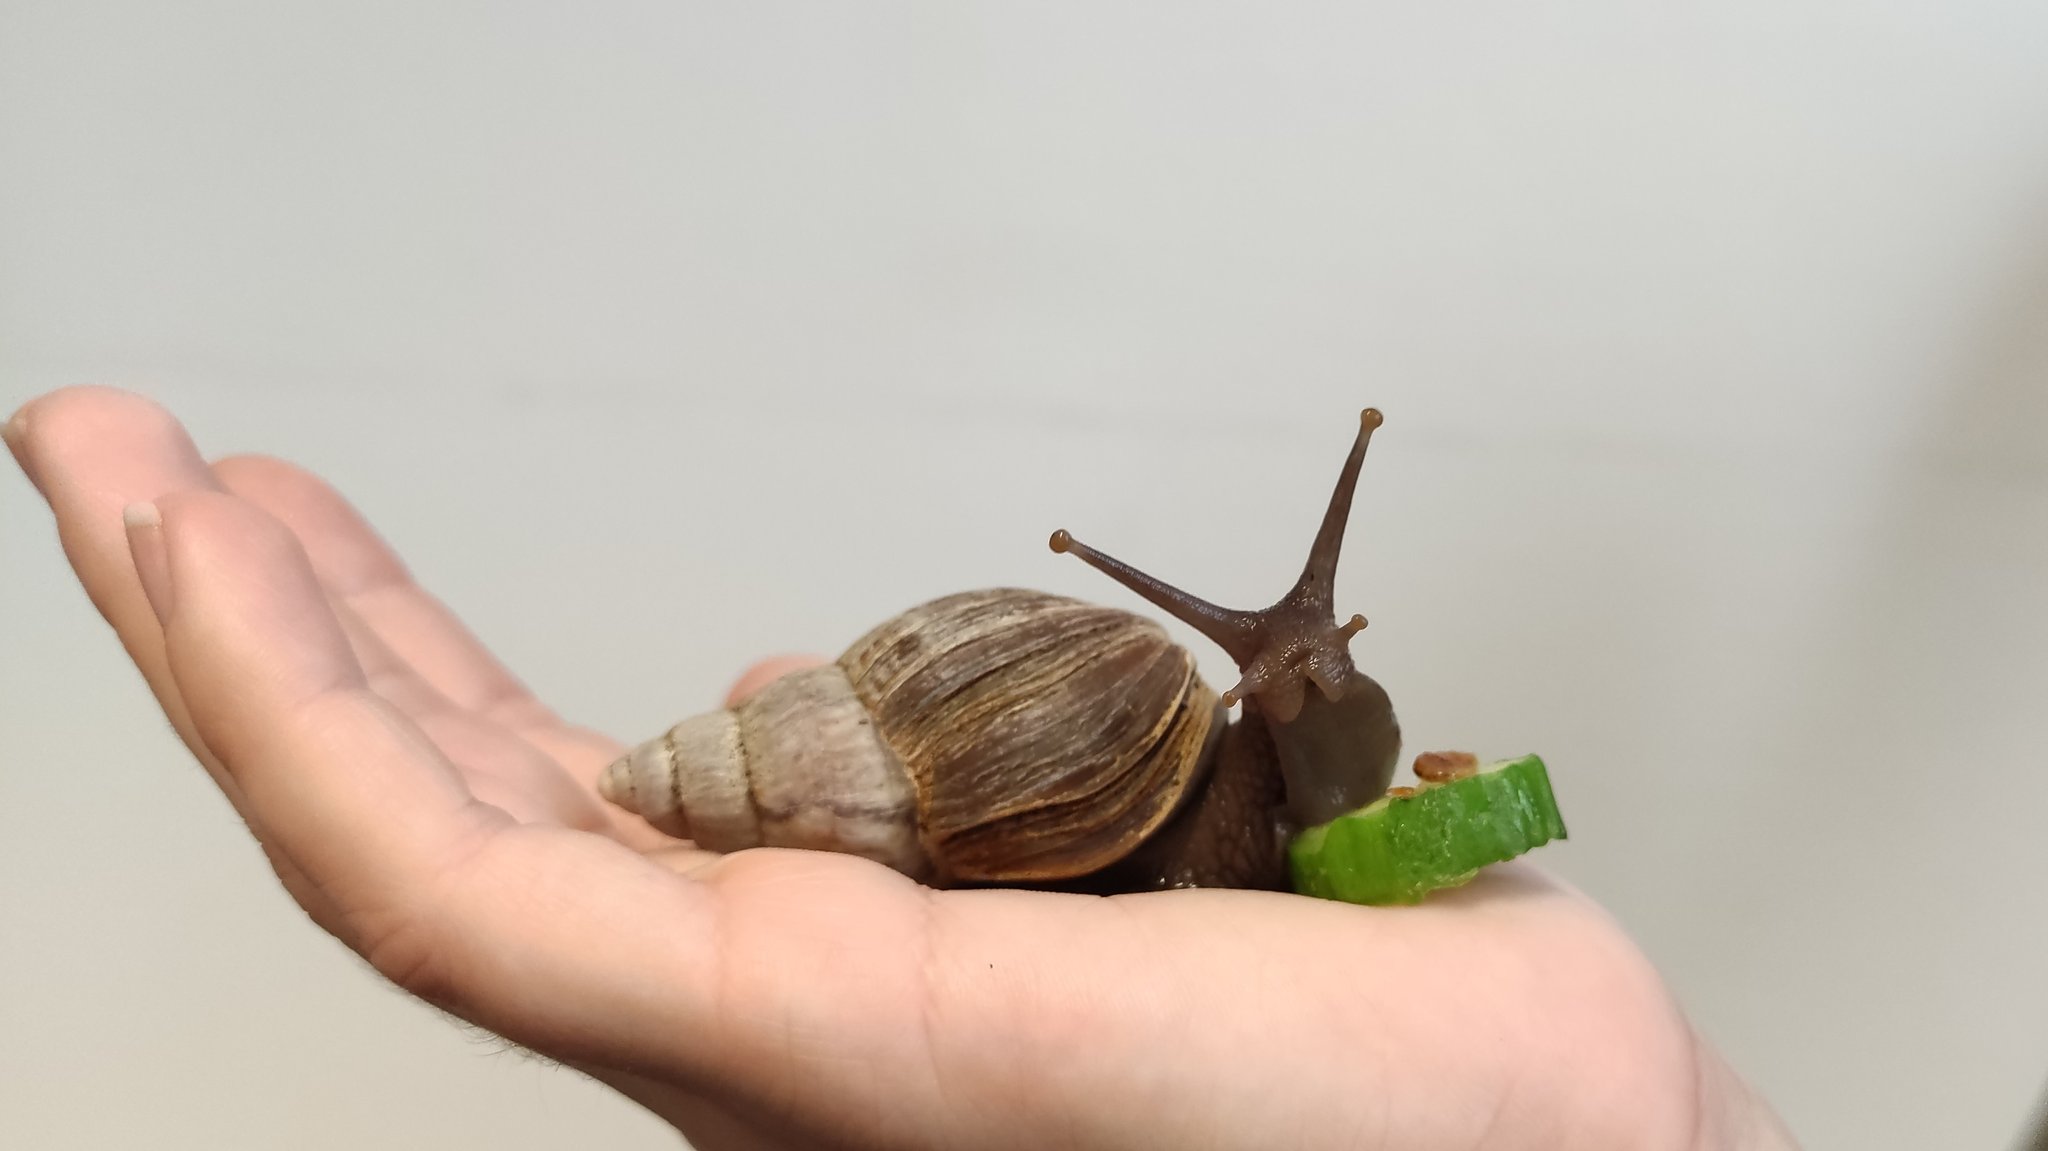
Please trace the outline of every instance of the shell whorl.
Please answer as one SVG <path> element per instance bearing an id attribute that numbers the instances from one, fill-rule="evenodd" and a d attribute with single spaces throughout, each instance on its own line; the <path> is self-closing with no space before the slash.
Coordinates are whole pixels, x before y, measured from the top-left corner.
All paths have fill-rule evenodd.
<path id="1" fill-rule="evenodd" d="M 735 707 L 689 718 L 609 765 L 598 783 L 603 798 L 711 851 L 731 851 L 758 846 L 823 849 L 864 856 L 918 878 L 932 870 L 917 837 L 916 804 L 910 772 L 876 733 L 865 707 L 838 666 L 827 665 L 785 675 Z"/>
<path id="2" fill-rule="evenodd" d="M 1033 591 L 1004 588 L 950 595 L 902 612 L 861 637 L 833 664 L 785 676 L 735 708 L 694 717 L 641 745 L 607 769 L 599 787 L 607 799 L 669 832 L 722 852 L 756 845 L 810 847 L 863 855 L 930 882 L 1046 880 L 1085 875 L 1122 859 L 1178 812 L 1195 788 L 1225 718 L 1217 696 L 1196 674 L 1195 659 L 1155 622 L 1132 613 Z"/>

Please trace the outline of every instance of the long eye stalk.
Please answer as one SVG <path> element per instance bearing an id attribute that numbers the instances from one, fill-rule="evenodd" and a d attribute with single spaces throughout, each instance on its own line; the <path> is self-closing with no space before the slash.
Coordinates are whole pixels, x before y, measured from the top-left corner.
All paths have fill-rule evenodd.
<path id="1" fill-rule="evenodd" d="M 1074 539 L 1065 529 L 1054 531 L 1050 541 L 1051 550 L 1057 553 L 1071 553 L 1180 620 L 1195 628 L 1222 648 L 1242 665 L 1256 654 L 1258 617 L 1256 613 L 1224 608 L 1180 590 Z"/>
<path id="2" fill-rule="evenodd" d="M 1243 678 L 1223 696 L 1226 704 L 1254 696 L 1268 715 L 1284 723 L 1299 715 L 1310 683 L 1329 700 L 1337 700 L 1356 673 L 1349 656 L 1347 641 L 1367 624 L 1363 616 L 1354 615 L 1340 626 L 1333 609 L 1335 572 L 1360 471 L 1373 431 L 1383 424 L 1383 415 L 1370 407 L 1361 413 L 1360 429 L 1347 458 L 1299 579 L 1286 596 L 1268 608 L 1256 612 L 1224 608 L 1185 592 L 1081 543 L 1064 530 L 1054 532 L 1049 543 L 1054 552 L 1073 554 L 1211 639 L 1237 662 Z"/>
<path id="3" fill-rule="evenodd" d="M 1297 592 L 1314 595 L 1320 604 L 1334 613 L 1334 578 L 1357 483 L 1372 434 L 1385 421 L 1382 413 L 1373 407 L 1361 412 L 1360 429 L 1341 472 L 1297 586 Z"/>

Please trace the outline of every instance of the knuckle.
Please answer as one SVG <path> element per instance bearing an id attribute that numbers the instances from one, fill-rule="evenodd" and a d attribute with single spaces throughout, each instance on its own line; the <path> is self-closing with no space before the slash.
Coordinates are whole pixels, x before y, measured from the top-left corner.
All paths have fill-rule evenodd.
<path id="1" fill-rule="evenodd" d="M 214 470 L 230 488 L 239 490 L 254 485 L 272 486 L 290 484 L 302 484 L 306 478 L 299 468 L 278 457 L 262 453 L 238 453 L 221 457 L 213 463 Z"/>

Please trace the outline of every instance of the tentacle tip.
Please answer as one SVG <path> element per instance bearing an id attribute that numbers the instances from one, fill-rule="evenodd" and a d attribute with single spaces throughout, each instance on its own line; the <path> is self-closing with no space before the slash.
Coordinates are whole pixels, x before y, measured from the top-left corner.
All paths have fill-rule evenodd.
<path id="1" fill-rule="evenodd" d="M 1354 636 L 1368 626 L 1368 620 L 1360 614 L 1354 614 L 1349 620 L 1338 629 L 1340 637 L 1347 640 Z"/>
<path id="2" fill-rule="evenodd" d="M 1220 701 L 1223 707 L 1228 708 L 1236 706 L 1241 700 L 1235 688 L 1222 692 L 1220 697 Z"/>
<path id="3" fill-rule="evenodd" d="M 1066 529 L 1057 529 L 1051 535 L 1049 541 L 1050 550 L 1055 553 L 1064 554 L 1069 551 L 1073 543 L 1073 538 Z"/>
<path id="4" fill-rule="evenodd" d="M 1368 431 L 1376 429 L 1382 425 L 1384 421 L 1383 413 L 1377 408 L 1368 407 L 1361 412 L 1361 428 Z"/>

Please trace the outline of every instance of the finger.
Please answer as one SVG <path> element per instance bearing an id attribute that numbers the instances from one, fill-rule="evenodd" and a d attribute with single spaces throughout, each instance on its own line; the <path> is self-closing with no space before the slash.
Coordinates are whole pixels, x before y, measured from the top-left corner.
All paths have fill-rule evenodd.
<path id="1" fill-rule="evenodd" d="M 476 801 L 429 739 L 390 702 L 372 692 L 297 538 L 282 523 L 226 493 L 188 491 L 168 495 L 158 502 L 168 587 L 163 607 L 167 660 L 201 739 L 212 749 L 275 847 L 333 899 L 344 915 L 343 941 L 362 944 L 376 939 L 375 922 L 401 920 L 423 877 L 438 875 L 511 818 Z"/>
<path id="2" fill-rule="evenodd" d="M 104 386 L 61 389 L 26 404 L 7 423 L 7 445 L 53 511 L 62 547 L 91 602 L 110 625 L 182 741 L 249 827 L 284 887 L 314 919 L 325 924 L 334 910 L 292 863 L 264 843 L 265 829 L 252 818 L 241 790 L 198 736 L 166 663 L 162 631 L 140 585 L 123 511 L 174 491 L 212 488 L 215 482 L 183 429 L 167 411 L 141 396 Z"/>
<path id="3" fill-rule="evenodd" d="M 553 758 L 502 726 L 457 706 L 426 681 L 348 606 L 329 597 L 329 603 L 370 688 L 413 721 L 459 771 L 472 794 L 523 822 L 556 823 L 612 835 L 620 823 L 588 788 L 580 786 Z M 673 842 L 658 835 L 646 840 L 649 846 Z"/>
<path id="4" fill-rule="evenodd" d="M 462 771 L 476 795 L 526 821 L 554 821 L 611 835 L 646 851 L 674 845 L 675 840 L 602 804 L 596 797 L 594 778 L 621 750 L 616 740 L 562 723 L 509 672 L 445 605 L 419 586 L 395 552 L 336 490 L 306 470 L 270 457 L 247 455 L 224 458 L 212 467 L 224 486 L 288 525 L 299 538 L 375 690 L 412 716 Z"/>
<path id="5" fill-rule="evenodd" d="M 224 486 L 281 520 L 297 534 L 378 690 L 387 694 L 436 732 L 467 725 L 450 716 L 427 717 L 439 710 L 469 712 L 508 729 L 565 771 L 584 796 L 574 823 L 584 827 L 598 824 L 644 848 L 669 840 L 595 805 L 595 778 L 620 750 L 620 744 L 600 734 L 563 723 L 499 662 L 455 614 L 414 580 L 406 566 L 353 506 L 327 483 L 302 468 L 267 456 L 245 455 L 221 459 L 212 468 Z M 554 780 L 532 779 L 551 792 Z"/>
<path id="6" fill-rule="evenodd" d="M 446 605 L 424 590 L 392 549 L 375 532 L 364 518 L 328 484 L 302 469 L 275 458 L 244 455 L 223 459 L 213 466 L 223 485 L 282 521 L 300 537 L 315 572 L 330 594 L 346 605 L 427 684 L 453 704 L 516 729 L 561 723 L 509 670 L 504 667 Z"/>
<path id="7" fill-rule="evenodd" d="M 784 655 L 770 658 L 757 663 L 743 672 L 728 693 L 725 706 L 735 706 L 770 683 L 792 672 L 819 665 L 827 661 L 819 657 L 806 655 Z"/>
<path id="8" fill-rule="evenodd" d="M 168 412 L 140 396 L 105 388 L 75 388 L 57 392 L 26 405 L 10 423 L 17 458 L 53 511 L 62 548 L 93 604 L 114 628 L 154 687 L 162 679 L 161 639 L 155 618 L 144 598 L 131 560 L 122 516 L 128 505 L 149 502 L 170 491 L 214 488 L 215 481 L 186 434 Z"/>
<path id="9" fill-rule="evenodd" d="M 342 909 L 337 936 L 401 986 L 509 1038 L 571 1058 L 627 1049 L 638 1058 L 674 1049 L 677 1028 L 703 1030 L 709 954 L 703 934 L 676 926 L 708 923 L 713 914 L 702 888 L 602 837 L 545 827 L 521 827 L 502 811 L 476 801 L 430 739 L 389 701 L 372 691 L 296 535 L 255 506 L 225 493 L 179 493 L 160 505 L 169 590 L 165 629 L 169 662 L 196 724 L 281 850 Z"/>
<path id="10" fill-rule="evenodd" d="M 10 422 L 10 447 L 53 511 L 62 548 L 93 605 L 108 622 L 186 744 L 242 812 L 239 793 L 198 739 L 165 663 L 161 628 L 142 591 L 129 543 L 123 512 L 128 506 L 149 503 L 169 492 L 212 489 L 216 482 L 182 428 L 167 411 L 140 396 L 108 388 L 84 387 L 61 390 L 29 403 Z"/>
<path id="11" fill-rule="evenodd" d="M 581 784 L 550 754 L 499 724 L 452 705 L 389 648 L 379 636 L 346 607 L 328 601 L 364 673 L 368 687 L 415 723 L 459 772 L 473 796 L 503 810 L 522 823 L 549 823 L 620 836 L 624 814 L 611 812 L 591 789 Z M 624 837 L 651 846 L 674 842 L 665 836 L 634 833 Z"/>

